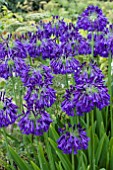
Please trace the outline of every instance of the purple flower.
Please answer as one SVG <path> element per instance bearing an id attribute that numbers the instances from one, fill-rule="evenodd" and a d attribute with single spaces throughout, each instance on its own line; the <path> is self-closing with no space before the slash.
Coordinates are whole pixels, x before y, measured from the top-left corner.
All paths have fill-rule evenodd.
<path id="1" fill-rule="evenodd" d="M 59 18 L 53 17 L 53 19 L 51 22 L 47 23 L 41 23 L 37 28 L 37 36 L 40 40 L 41 41 L 40 50 L 40 55 L 43 59 L 47 59 L 48 57 L 51 61 L 51 66 L 53 69 L 56 67 L 54 63 L 56 63 L 57 67 L 56 71 L 55 69 L 55 75 L 57 71 L 58 73 L 58 74 L 62 74 L 62 70 L 61 73 L 60 73 L 60 69 L 63 69 L 63 71 L 63 75 L 65 71 L 69 72 L 73 69 L 72 66 L 73 61 L 76 65 L 77 61 L 73 58 L 77 55 L 88 54 L 92 53 L 91 52 L 90 44 L 86 41 L 86 39 L 81 36 L 75 26 L 71 23 L 67 23 Z M 66 70 L 64 70 L 64 69 L 68 69 Z"/>
<path id="2" fill-rule="evenodd" d="M 95 42 L 94 55 L 97 56 L 98 55 L 102 57 L 108 57 L 109 55 L 110 50 L 109 52 L 108 40 L 103 37 L 100 37 L 98 36 Z"/>
<path id="3" fill-rule="evenodd" d="M 41 88 L 40 89 L 37 85 L 37 88 L 33 89 L 32 88 L 28 88 L 25 96 L 24 97 L 25 100 L 27 104 L 27 108 L 28 106 L 29 110 L 32 110 L 33 108 L 37 108 L 39 109 L 47 107 L 51 107 L 52 105 L 56 100 L 56 92 L 53 88 L 44 86 Z"/>
<path id="4" fill-rule="evenodd" d="M 79 69 L 80 65 L 79 61 L 72 57 L 64 58 L 66 57 L 62 57 L 55 59 L 51 60 L 51 63 L 50 64 L 52 69 L 55 74 L 62 74 L 73 73 L 75 70 L 77 72 Z"/>
<path id="5" fill-rule="evenodd" d="M 13 100 L 5 97 L 5 93 L 1 92 L 0 97 L 0 127 L 6 127 L 11 124 L 12 124 L 16 121 L 17 117 L 17 111 L 18 107 L 11 101 Z"/>
<path id="6" fill-rule="evenodd" d="M 9 68 L 7 64 L 5 63 L 1 64 L 0 65 L 0 77 L 6 79 L 7 80 L 10 75 Z"/>
<path id="7" fill-rule="evenodd" d="M 51 73 L 51 69 L 47 66 L 42 65 L 36 68 L 33 68 L 29 66 L 25 67 L 27 66 L 25 65 L 24 69 L 26 70 L 22 69 L 22 73 L 23 71 L 24 73 L 22 77 L 22 81 L 26 87 L 30 87 L 34 88 L 36 86 L 42 87 L 43 85 L 48 86 L 52 84 L 52 81 L 53 77 Z"/>
<path id="8" fill-rule="evenodd" d="M 51 107 L 54 102 L 55 102 L 56 98 L 56 92 L 52 87 L 51 89 L 52 81 L 53 77 L 51 73 L 51 69 L 47 66 L 39 66 L 41 67 L 37 68 L 38 70 L 35 69 L 31 67 L 29 67 L 26 72 L 26 68 L 24 72 L 22 71 L 23 74 L 22 81 L 26 87 L 27 89 L 25 90 L 27 90 L 25 95 L 24 98 L 27 104 L 27 106 L 30 110 L 34 107 L 38 108 Z"/>
<path id="9" fill-rule="evenodd" d="M 66 129 L 64 132 L 58 140 L 57 139 L 58 148 L 63 151 L 64 154 L 70 154 L 72 153 L 77 154 L 78 150 L 87 149 L 88 145 L 89 138 L 88 138 L 84 129 L 82 129 L 82 127 L 80 125 L 80 124 L 76 126 L 75 125 L 70 127 L 68 132 Z"/>
<path id="10" fill-rule="evenodd" d="M 3 79 L 8 79 L 8 78 L 13 76 L 11 75 L 19 76 L 20 76 L 20 77 L 22 81 L 27 73 L 28 73 L 29 69 L 29 65 L 27 65 L 23 59 L 16 57 L 13 58 L 13 57 L 14 56 L 10 57 L 10 54 L 9 57 L 5 57 L 2 61 L 1 59 L 0 67 L 1 65 L 0 70 L 0 77 L 5 78 Z"/>
<path id="11" fill-rule="evenodd" d="M 18 40 L 17 39 L 14 43 L 13 51 L 13 55 L 20 58 L 27 58 L 27 54 L 28 56 L 27 51 L 25 47 L 25 44 Z"/>
<path id="12" fill-rule="evenodd" d="M 86 63 L 86 62 L 82 64 L 81 65 L 79 71 L 74 73 L 74 77 L 76 84 L 80 84 L 81 82 L 85 81 L 85 76 L 87 73 L 90 77 L 91 78 L 97 78 L 94 80 L 103 81 L 104 76 L 102 72 L 96 64 L 96 62 L 95 64 L 92 60 L 90 63 Z"/>
<path id="13" fill-rule="evenodd" d="M 113 25 L 107 25 L 109 26 L 102 31 L 103 32 L 98 33 L 96 32 L 93 34 L 94 38 L 94 57 L 100 56 L 103 57 L 107 58 L 109 55 L 109 54 L 112 55 L 113 53 Z M 88 43 L 91 44 L 92 42 L 92 33 L 89 33 L 87 36 Z"/>
<path id="14" fill-rule="evenodd" d="M 3 43 L 0 43 L 0 60 L 5 58 L 5 57 L 7 53 L 6 49 L 5 48 Z"/>
<path id="15" fill-rule="evenodd" d="M 102 33 L 98 35 L 99 34 L 95 34 L 94 45 L 94 54 L 95 56 L 100 55 L 102 57 L 107 57 L 110 55 L 108 54 L 113 54 L 113 25 L 108 25 L 110 26 L 103 31 L 105 32 L 102 32 Z M 90 36 L 91 38 L 91 35 Z"/>
<path id="16" fill-rule="evenodd" d="M 12 72 L 16 74 L 14 75 L 18 77 L 18 75 L 21 79 L 23 83 L 24 78 L 27 77 L 29 70 L 30 66 L 25 63 L 24 59 L 16 57 L 12 60 L 14 63 L 12 67 Z"/>
<path id="17" fill-rule="evenodd" d="M 108 93 L 108 90 L 104 84 L 103 77 L 104 79 L 104 77 L 101 70 L 93 63 L 91 63 L 88 65 L 87 66 L 85 62 L 81 67 L 79 73 L 74 75 L 75 81 L 75 86 L 70 86 L 70 89 L 67 89 L 65 94 L 64 96 L 64 100 L 61 105 L 62 110 L 67 114 L 70 116 L 74 116 L 75 113 L 80 116 L 84 114 L 82 113 L 87 113 L 94 109 L 96 107 L 101 110 L 103 108 L 109 105 L 110 101 L 110 97 Z"/>
<path id="18" fill-rule="evenodd" d="M 41 41 L 43 41 L 39 39 L 37 34 L 35 33 L 29 32 L 25 35 L 23 35 L 15 41 L 13 50 L 14 52 L 14 56 L 18 56 L 20 58 L 27 58 L 29 56 L 32 58 L 36 58 L 40 57 L 41 54 L 40 51 L 41 53 L 40 49 Z"/>
<path id="19" fill-rule="evenodd" d="M 86 10 L 84 10 L 82 14 L 78 17 L 77 26 L 78 29 L 82 29 L 90 31 L 103 31 L 107 25 L 108 24 L 108 20 L 107 19 L 103 14 L 102 10 L 97 6 L 90 5 Z"/>
<path id="20" fill-rule="evenodd" d="M 46 111 L 42 110 L 35 110 L 35 112 L 28 112 L 30 111 L 25 112 L 23 116 L 20 120 L 18 126 L 19 124 L 20 130 L 21 130 L 23 134 L 30 135 L 28 134 L 33 134 L 37 136 L 42 136 L 44 132 L 47 132 L 52 121 L 52 119 L 51 119 L 49 114 Z"/>
<path id="21" fill-rule="evenodd" d="M 110 37 L 107 37 L 107 33 L 103 32 L 100 34 L 96 34 L 95 32 L 94 37 L 94 57 L 100 56 L 103 57 L 108 57 L 109 53 L 111 50 L 110 49 L 110 45 L 109 47 L 110 43 Z M 92 44 L 92 35 L 90 32 L 87 37 L 90 44 L 91 42 Z"/>
<path id="22" fill-rule="evenodd" d="M 61 104 L 61 107 L 64 112 L 66 112 L 66 114 L 68 114 L 70 116 L 75 116 L 75 112 L 74 114 L 75 110 L 76 104 L 74 101 L 74 96 L 73 96 L 75 91 L 75 87 L 74 86 L 70 86 L 70 89 L 67 89 L 65 95 L 63 96 L 64 100 Z"/>
<path id="23" fill-rule="evenodd" d="M 87 75 L 89 74 L 85 72 L 80 79 L 79 84 L 77 81 L 77 84 L 75 86 L 76 89 L 74 93 L 74 97 L 73 102 L 77 103 L 76 104 L 76 109 L 77 115 L 81 115 L 80 116 L 84 113 L 87 113 L 94 109 L 96 107 L 100 109 L 100 110 L 105 107 L 109 105 L 110 101 L 110 97 L 108 93 L 108 90 L 104 84 L 104 83 L 100 78 L 100 76 L 98 79 L 98 76 L 93 76 Z"/>

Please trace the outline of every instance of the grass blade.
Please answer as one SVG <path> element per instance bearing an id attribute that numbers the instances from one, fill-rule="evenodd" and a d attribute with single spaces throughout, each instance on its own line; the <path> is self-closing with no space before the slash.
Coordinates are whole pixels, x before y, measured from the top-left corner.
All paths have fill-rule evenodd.
<path id="1" fill-rule="evenodd" d="M 64 154 L 62 154 L 62 152 L 57 148 L 57 144 L 51 139 L 49 137 L 49 140 L 52 146 L 56 152 L 56 153 L 61 161 L 63 166 L 65 169 L 66 170 L 72 169 L 72 166 L 70 161 L 69 160 L 68 156 Z"/>
<path id="2" fill-rule="evenodd" d="M 31 164 L 33 168 L 33 170 L 40 170 L 40 168 L 32 161 L 31 160 Z"/>
<path id="3" fill-rule="evenodd" d="M 26 170 L 30 170 L 30 169 L 25 161 L 23 161 L 13 149 L 9 146 L 9 150 L 12 158 L 19 168 L 20 170 L 24 170 L 22 169 Z"/>

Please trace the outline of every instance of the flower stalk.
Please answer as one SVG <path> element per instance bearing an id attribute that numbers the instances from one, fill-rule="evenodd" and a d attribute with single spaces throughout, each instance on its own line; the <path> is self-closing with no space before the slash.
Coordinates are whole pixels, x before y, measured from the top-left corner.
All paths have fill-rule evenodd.
<path id="1" fill-rule="evenodd" d="M 8 141 L 6 131 L 4 127 L 3 129 L 3 133 L 5 140 L 6 147 L 8 155 L 9 160 L 11 164 L 11 169 L 14 170 L 15 170 L 13 163 L 12 157 L 11 156 L 8 144 Z"/>
<path id="2" fill-rule="evenodd" d="M 111 53 L 109 53 L 108 62 L 108 86 L 110 98 L 110 113 L 111 127 L 111 136 L 113 136 L 113 121 L 112 108 L 112 92 L 111 79 L 112 79 L 111 72 L 111 66 L 112 58 Z"/>

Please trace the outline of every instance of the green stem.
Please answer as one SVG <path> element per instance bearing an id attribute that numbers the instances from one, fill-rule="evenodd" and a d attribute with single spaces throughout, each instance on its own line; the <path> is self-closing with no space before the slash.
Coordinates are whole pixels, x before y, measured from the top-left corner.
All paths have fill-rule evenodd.
<path id="1" fill-rule="evenodd" d="M 72 157 L 72 170 L 75 170 L 75 166 L 74 157 L 74 152 L 73 150 Z"/>
<path id="2" fill-rule="evenodd" d="M 68 79 L 68 74 L 66 74 L 66 84 L 67 88 L 69 88 Z"/>
<path id="3" fill-rule="evenodd" d="M 47 150 L 47 155 L 49 160 L 50 170 L 55 170 L 54 160 L 52 154 L 51 147 L 48 140 L 48 133 L 44 133 L 44 137 Z"/>
<path id="4" fill-rule="evenodd" d="M 32 66 L 33 65 L 32 62 L 32 58 L 29 56 L 28 55 L 30 65 Z"/>
<path id="5" fill-rule="evenodd" d="M 89 113 L 86 113 L 87 125 L 88 129 L 89 127 Z"/>
<path id="6" fill-rule="evenodd" d="M 39 137 L 36 137 L 37 146 L 38 156 L 39 161 L 40 169 L 43 170 L 42 162 L 41 159 L 41 155 L 39 149 L 40 140 Z"/>
<path id="7" fill-rule="evenodd" d="M 111 62 L 112 60 L 111 53 L 109 54 L 108 63 L 108 86 L 110 98 L 110 113 L 111 127 L 111 136 L 113 136 L 113 122 L 112 109 L 112 94 L 111 81 Z"/>
<path id="8" fill-rule="evenodd" d="M 94 33 L 92 33 L 92 42 L 91 55 L 92 55 L 91 57 L 93 60 L 94 56 Z"/>
<path id="9" fill-rule="evenodd" d="M 94 128 L 94 115 L 92 110 L 91 117 L 91 128 L 92 126 L 91 131 L 91 147 L 92 145 L 91 150 L 92 148 L 91 153 L 91 170 L 95 170 L 95 161 L 94 148 L 94 135 L 95 131 Z"/>
<path id="10" fill-rule="evenodd" d="M 14 170 L 16 169 L 14 168 L 12 159 L 8 145 L 8 142 L 6 132 L 4 127 L 3 129 L 3 133 L 5 140 L 6 147 L 9 159 L 9 160 L 11 164 L 11 169 Z"/>
<path id="11" fill-rule="evenodd" d="M 74 119 L 73 115 L 72 117 L 71 115 L 70 120 L 72 125 L 74 125 L 75 124 Z"/>
<path id="12" fill-rule="evenodd" d="M 23 109 L 22 98 L 23 100 L 22 95 L 22 89 L 20 89 L 20 93 L 19 97 L 20 103 L 20 111 L 21 113 Z"/>
<path id="13" fill-rule="evenodd" d="M 108 128 L 108 119 L 109 111 L 109 107 L 107 107 L 103 110 L 105 110 L 106 116 L 106 132 Z"/>
<path id="14" fill-rule="evenodd" d="M 15 103 L 17 104 L 16 94 L 15 83 L 13 75 L 11 79 L 12 79 L 13 90 Z"/>

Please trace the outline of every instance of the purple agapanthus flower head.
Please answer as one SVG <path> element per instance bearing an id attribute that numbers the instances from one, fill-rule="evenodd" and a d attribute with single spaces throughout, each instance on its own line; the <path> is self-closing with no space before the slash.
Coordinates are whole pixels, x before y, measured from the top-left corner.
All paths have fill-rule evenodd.
<path id="1" fill-rule="evenodd" d="M 0 77 L 5 79 L 9 79 L 7 78 L 12 75 L 11 71 L 9 67 L 8 62 L 10 59 L 12 55 L 12 50 L 10 46 L 12 45 L 10 45 L 11 43 L 11 35 L 8 35 L 6 39 L 5 40 L 2 36 L 2 43 L 0 43 Z"/>
<path id="2" fill-rule="evenodd" d="M 95 35 L 94 44 L 94 56 L 98 56 L 98 55 L 102 57 L 106 57 L 105 58 L 109 56 L 110 49 L 109 48 L 109 39 L 108 38 L 106 39 L 104 34 L 99 34 L 101 35 Z"/>
<path id="3" fill-rule="evenodd" d="M 93 61 L 89 62 L 91 63 L 86 63 L 86 62 L 81 64 L 79 71 L 74 73 L 74 77 L 76 84 L 81 84 L 79 83 L 85 79 L 85 74 L 86 74 L 90 75 L 88 76 L 91 77 L 95 78 L 95 76 L 97 80 L 102 81 L 103 81 L 104 77 L 103 73 L 102 72 L 95 62 Z"/>
<path id="4" fill-rule="evenodd" d="M 80 72 L 74 76 L 75 80 L 75 86 L 70 86 L 70 89 L 67 89 L 65 94 L 63 102 L 61 103 L 61 107 L 64 112 L 70 116 L 74 116 L 75 114 L 75 113 L 80 116 L 84 114 L 82 113 L 87 113 L 94 109 L 96 107 L 101 110 L 103 108 L 109 105 L 110 101 L 110 96 L 109 96 L 107 87 L 104 84 L 103 77 L 104 79 L 104 77 L 101 71 L 95 64 L 96 63 L 89 63 L 91 64 L 87 66 L 85 62 L 81 67 Z"/>
<path id="5" fill-rule="evenodd" d="M 30 110 L 34 108 L 38 108 L 38 109 L 47 107 L 51 107 L 52 105 L 56 100 L 56 92 L 53 88 L 44 86 L 42 88 L 37 86 L 38 87 L 34 89 L 32 88 L 28 88 L 25 96 L 24 97 L 25 102 L 26 100 L 27 106 L 29 109 Z"/>
<path id="6" fill-rule="evenodd" d="M 99 34 L 95 35 L 95 39 L 94 43 L 95 43 L 94 47 L 94 51 L 95 55 L 100 55 L 102 57 L 108 57 L 109 55 L 113 55 L 113 25 L 109 25 L 109 27 L 105 29 L 103 33 L 99 35 L 97 35 Z"/>
<path id="7" fill-rule="evenodd" d="M 13 75 L 17 76 L 21 76 L 20 77 L 22 81 L 23 79 L 28 72 L 29 70 L 29 65 L 27 65 L 23 59 L 18 57 L 14 57 L 13 58 L 12 53 L 11 51 L 7 53 L 9 55 L 7 56 L 3 59 L 0 60 L 0 77 L 1 77 L 7 80 L 8 78 L 13 76 Z"/>
<path id="8" fill-rule="evenodd" d="M 17 117 L 17 111 L 18 107 L 12 102 L 12 99 L 8 99 L 10 98 L 5 97 L 5 93 L 3 92 L 1 92 L 0 95 L 0 127 L 3 128 L 1 127 L 6 127 L 11 124 L 12 124 L 16 121 Z"/>
<path id="9" fill-rule="evenodd" d="M 28 53 L 27 52 L 26 48 L 25 47 L 26 44 L 23 43 L 19 40 L 15 40 L 14 44 L 13 51 L 14 56 L 21 58 L 27 58 Z"/>
<path id="10" fill-rule="evenodd" d="M 97 66 L 93 65 L 93 69 L 91 70 L 90 71 L 90 66 L 88 70 L 83 72 L 83 74 L 80 74 L 80 75 L 77 81 L 75 86 L 76 90 L 75 89 L 73 101 L 74 102 L 76 103 L 76 109 L 77 115 L 82 115 L 83 113 L 87 113 L 94 109 L 94 107 L 96 107 L 101 110 L 103 108 L 109 105 L 110 101 L 110 96 L 109 96 L 107 87 L 104 85 L 103 76 L 103 75 Z"/>
<path id="11" fill-rule="evenodd" d="M 26 63 L 24 59 L 17 57 L 16 57 L 11 61 L 14 63 L 12 68 L 12 72 L 13 72 L 16 74 L 14 75 L 18 77 L 19 76 L 23 82 L 23 80 L 26 76 L 27 77 L 29 70 L 30 66 L 27 64 Z"/>
<path id="12" fill-rule="evenodd" d="M 109 25 L 109 27 L 108 27 L 102 32 L 98 34 L 99 33 L 95 33 L 94 36 L 94 57 L 100 56 L 103 57 L 107 58 L 109 55 L 109 54 L 113 54 L 113 25 Z M 92 42 L 92 35 L 90 32 L 87 37 L 89 43 L 91 44 Z"/>
<path id="13" fill-rule="evenodd" d="M 64 37 L 63 38 L 62 37 L 59 38 L 59 42 L 58 44 L 54 43 L 53 47 L 52 45 L 50 46 L 51 52 L 50 57 L 51 55 L 50 60 L 51 60 L 50 63 L 52 69 L 55 74 L 62 74 L 73 73 L 73 69 L 74 70 L 78 71 L 80 65 L 79 61 L 74 57 L 77 55 L 86 55 L 91 53 L 91 49 L 89 43 L 87 43 L 86 39 L 82 38 L 76 30 L 73 30 L 75 31 L 69 33 L 68 38 L 68 39 Z M 61 38 L 64 39 L 62 41 Z"/>
<path id="14" fill-rule="evenodd" d="M 34 69 L 30 67 L 28 68 L 27 73 L 25 70 L 22 80 L 27 89 L 26 93 L 24 97 L 25 100 L 27 104 L 27 107 L 31 110 L 33 107 L 38 108 L 51 107 L 54 102 L 55 102 L 56 98 L 56 91 L 51 87 L 52 83 L 52 81 L 53 77 L 51 73 L 51 69 L 47 66 L 42 66 L 37 69 L 39 70 Z"/>
<path id="15" fill-rule="evenodd" d="M 21 46 L 23 45 L 18 43 L 14 40 L 10 38 L 13 36 L 9 35 L 5 40 L 2 36 L 2 43 L 0 45 L 0 67 L 1 65 L 0 70 L 0 77 L 5 78 L 3 79 L 8 79 L 9 76 L 10 78 L 13 74 L 13 72 L 15 76 L 20 76 L 21 74 L 19 73 L 23 71 L 23 67 L 25 67 L 25 61 L 21 58 L 25 58 L 25 57 L 21 55 L 24 55 L 24 52 L 22 52 L 23 48 Z M 15 47 L 16 49 L 18 45 L 18 50 L 15 52 Z M 20 64 L 20 68 L 18 68 L 19 66 Z M 16 54 L 17 51 L 18 54 Z"/>
<path id="16" fill-rule="evenodd" d="M 41 41 L 43 41 L 39 39 L 37 34 L 32 32 L 27 32 L 29 33 L 24 34 L 26 35 L 22 34 L 23 35 L 19 38 L 16 38 L 15 43 L 14 41 L 14 46 L 13 50 L 14 56 L 18 56 L 20 58 L 25 58 L 29 57 L 34 58 L 38 58 L 40 55 L 40 51 L 41 53 L 40 49 Z"/>
<path id="17" fill-rule="evenodd" d="M 88 145 L 89 138 L 88 138 L 86 134 L 85 129 L 83 129 L 80 125 L 79 123 L 77 126 L 73 125 L 74 126 L 70 126 L 68 131 L 64 128 L 66 130 L 62 131 L 62 133 L 61 137 L 57 140 L 58 148 L 63 151 L 64 154 L 70 154 L 72 153 L 77 154 L 78 150 L 87 149 Z"/>
<path id="18" fill-rule="evenodd" d="M 74 57 L 77 55 L 88 54 L 92 53 L 91 52 L 90 44 L 86 41 L 86 39 L 82 37 L 79 33 L 78 28 L 77 30 L 73 23 L 67 23 L 62 19 L 54 17 L 53 18 L 52 22 L 46 23 L 41 22 L 37 28 L 37 36 L 40 40 L 41 41 L 40 50 L 40 54 L 43 59 L 45 59 L 49 58 L 51 61 L 51 67 L 53 70 L 55 74 L 64 74 L 72 72 L 73 68 L 76 69 L 78 64 L 78 62 Z"/>
<path id="19" fill-rule="evenodd" d="M 21 71 L 24 71 L 24 74 L 22 78 L 22 81 L 26 87 L 32 87 L 32 88 L 36 86 L 42 87 L 44 84 L 44 86 L 48 86 L 52 84 L 52 80 L 53 78 L 52 73 L 50 67 L 42 65 L 38 66 L 40 67 L 35 68 L 28 66 L 29 67 L 25 67 L 24 66 L 25 70 L 24 69 Z"/>
<path id="20" fill-rule="evenodd" d="M 86 30 L 91 31 L 97 31 L 99 32 L 104 30 L 108 23 L 108 20 L 107 19 L 103 14 L 102 10 L 97 6 L 89 5 L 91 6 L 88 6 L 78 18 L 77 24 L 77 28 Z"/>
<path id="21" fill-rule="evenodd" d="M 42 110 L 35 110 L 35 112 L 28 112 L 30 111 L 25 112 L 23 116 L 20 120 L 18 124 L 22 133 L 27 135 L 32 134 L 36 135 L 37 136 L 42 136 L 44 132 L 47 132 L 49 128 L 52 121 L 52 119 L 51 119 L 49 114 L 46 111 Z"/>

